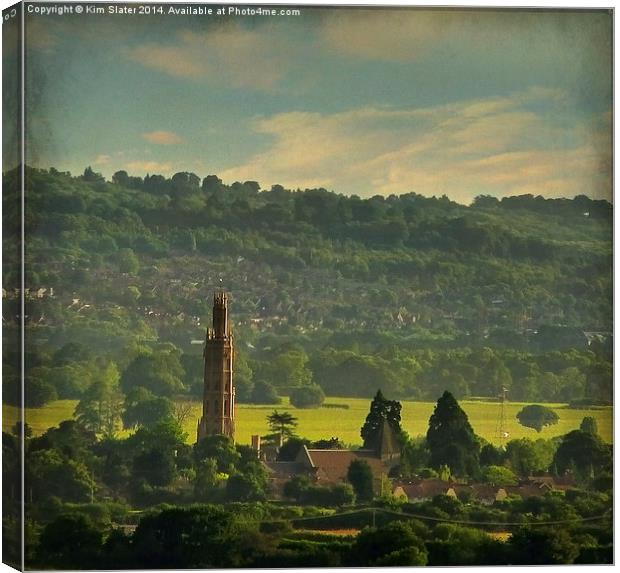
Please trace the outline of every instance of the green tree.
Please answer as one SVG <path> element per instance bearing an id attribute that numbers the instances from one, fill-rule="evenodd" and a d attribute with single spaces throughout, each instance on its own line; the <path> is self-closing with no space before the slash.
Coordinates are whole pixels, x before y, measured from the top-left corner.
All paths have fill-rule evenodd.
<path id="1" fill-rule="evenodd" d="M 233 513 L 221 507 L 203 505 L 194 507 L 175 507 L 145 516 L 140 520 L 132 539 L 135 561 L 140 567 L 152 569 L 219 568 L 240 566 L 244 564 L 241 555 L 244 547 L 244 539 L 248 534 L 244 527 L 237 525 Z"/>
<path id="2" fill-rule="evenodd" d="M 88 346 L 78 342 L 70 342 L 65 344 L 60 348 L 54 352 L 52 360 L 53 366 L 62 366 L 71 365 L 76 363 L 90 360 L 92 356 L 92 353 Z"/>
<path id="3" fill-rule="evenodd" d="M 288 412 L 279 412 L 275 409 L 267 418 L 268 423 L 271 431 L 279 436 L 281 442 L 288 438 L 294 437 L 294 430 L 297 426 L 298 420 L 293 415 Z"/>
<path id="4" fill-rule="evenodd" d="M 235 362 L 234 366 L 235 372 L 235 378 L 236 400 L 241 403 L 246 403 L 251 402 L 252 392 L 254 388 L 253 377 L 253 372 L 247 361 L 245 354 L 236 351 L 235 358 Z"/>
<path id="5" fill-rule="evenodd" d="M 258 404 L 280 404 L 281 400 L 273 386 L 267 382 L 261 380 L 257 380 L 254 385 L 251 395 L 251 403 Z"/>
<path id="6" fill-rule="evenodd" d="M 321 387 L 316 384 L 311 384 L 298 387 L 293 390 L 290 395 L 290 403 L 297 408 L 317 408 L 321 406 L 325 399 L 325 395 Z"/>
<path id="7" fill-rule="evenodd" d="M 583 418 L 583 419 L 580 425 L 580 430 L 587 433 L 594 435 L 598 435 L 598 428 L 596 419 L 593 417 L 587 416 Z"/>
<path id="8" fill-rule="evenodd" d="M 153 449 L 140 453 L 133 459 L 133 476 L 138 479 L 143 479 L 153 486 L 168 486 L 176 476 L 176 468 L 173 453 L 160 448 L 153 448 Z"/>
<path id="9" fill-rule="evenodd" d="M 513 533 L 509 541 L 513 556 L 513 563 L 527 565 L 542 565 L 571 564 L 579 553 L 579 547 L 573 542 L 569 533 L 565 528 L 540 528 L 522 528 Z"/>
<path id="10" fill-rule="evenodd" d="M 86 464 L 92 467 L 94 460 L 93 451 L 96 447 L 97 443 L 97 438 L 95 433 L 85 428 L 75 420 L 64 420 L 56 427 L 51 427 L 39 438 L 35 438 L 30 444 L 31 450 L 52 448 L 62 453 L 63 456 Z"/>
<path id="11" fill-rule="evenodd" d="M 65 501 L 72 502 L 85 502 L 91 499 L 95 486 L 91 473 L 82 462 L 68 459 L 55 449 L 46 449 L 33 452 L 28 456 L 27 463 L 26 488 L 29 497 L 38 502 L 55 496 Z"/>
<path id="12" fill-rule="evenodd" d="M 102 545 L 102 531 L 93 524 L 91 520 L 82 515 L 67 515 L 59 517 L 46 525 L 41 534 L 37 551 L 38 561 L 48 567 L 69 570 L 98 569 L 100 562 L 100 556 Z"/>
<path id="13" fill-rule="evenodd" d="M 58 395 L 59 399 L 80 399 L 84 393 L 92 382 L 91 364 L 85 363 L 75 363 L 73 364 L 68 364 L 48 369 L 45 381 L 54 387 Z"/>
<path id="14" fill-rule="evenodd" d="M 440 523 L 433 529 L 432 538 L 426 544 L 429 554 L 428 564 L 432 566 L 495 565 L 505 564 L 509 562 L 502 542 L 490 538 L 487 532 L 483 530 L 460 526 L 448 523 Z"/>
<path id="15" fill-rule="evenodd" d="M 522 477 L 526 477 L 546 472 L 552 464 L 555 448 L 553 442 L 541 439 L 534 441 L 528 438 L 523 438 L 509 441 L 506 446 L 506 458 L 509 465 L 515 473 Z"/>
<path id="16" fill-rule="evenodd" d="M 208 436 L 202 439 L 194 445 L 194 459 L 199 462 L 209 459 L 214 459 L 217 464 L 217 468 L 219 472 L 231 473 L 240 461 L 241 457 L 234 445 L 232 439 L 227 436 L 221 435 Z"/>
<path id="17" fill-rule="evenodd" d="M 526 406 L 519 411 L 516 416 L 520 424 L 526 427 L 532 428 L 540 433 L 544 427 L 557 424 L 559 420 L 559 417 L 556 412 L 547 407 L 536 404 Z"/>
<path id="18" fill-rule="evenodd" d="M 515 485 L 519 482 L 517 476 L 509 469 L 502 466 L 495 466 L 491 465 L 483 468 L 481 472 L 481 481 L 496 486 L 506 486 Z"/>
<path id="19" fill-rule="evenodd" d="M 611 466 L 611 449 L 603 443 L 599 436 L 580 430 L 574 430 L 564 435 L 553 459 L 553 468 L 561 475 L 568 471 L 576 473 L 579 479 L 588 479 L 608 470 Z"/>
<path id="20" fill-rule="evenodd" d="M 369 413 L 366 418 L 365 422 L 361 429 L 361 436 L 364 441 L 364 448 L 371 449 L 375 449 L 378 447 L 382 429 L 385 420 L 398 436 L 401 434 L 401 406 L 400 402 L 385 399 L 381 391 L 379 389 L 371 403 Z"/>
<path id="21" fill-rule="evenodd" d="M 350 556 L 353 564 L 362 566 L 401 565 L 422 566 L 427 564 L 427 553 L 422 540 L 415 532 L 411 524 L 399 521 L 395 521 L 385 526 L 377 528 L 365 528 L 357 537 L 351 549 Z"/>
<path id="22" fill-rule="evenodd" d="M 185 442 L 187 435 L 177 421 L 169 418 L 165 418 L 160 420 L 152 426 L 142 426 L 132 435 L 126 441 L 126 445 L 129 450 L 133 452 L 143 452 L 155 449 L 160 449 L 168 452 L 174 456 L 175 450 L 179 450 L 185 446 Z"/>
<path id="23" fill-rule="evenodd" d="M 135 275 L 140 271 L 140 261 L 131 248 L 121 248 L 115 255 L 117 264 L 120 272 Z"/>
<path id="24" fill-rule="evenodd" d="M 185 374 L 180 361 L 180 353 L 177 348 L 172 348 L 156 351 L 150 354 L 140 354 L 130 363 L 123 373 L 121 379 L 121 385 L 124 391 L 128 393 L 134 388 L 143 387 L 158 396 L 171 396 L 182 391 L 184 387 L 182 381 Z"/>
<path id="25" fill-rule="evenodd" d="M 283 488 L 283 492 L 286 497 L 291 498 L 297 501 L 301 499 L 303 493 L 311 486 L 311 482 L 308 476 L 304 475 L 296 475 L 285 483 Z"/>
<path id="26" fill-rule="evenodd" d="M 253 501 L 260 501 L 265 499 L 265 484 L 255 475 L 238 473 L 230 476 L 227 481 L 226 486 L 226 497 L 228 501 L 246 502 Z"/>
<path id="27" fill-rule="evenodd" d="M 106 438 L 113 438 L 120 428 L 123 402 L 123 395 L 119 387 L 119 374 L 115 363 L 109 362 L 104 368 L 93 374 L 94 379 L 75 409 L 76 420 L 87 429 L 102 435 Z"/>
<path id="28" fill-rule="evenodd" d="M 312 383 L 312 373 L 308 366 L 308 356 L 300 347 L 278 353 L 267 362 L 253 363 L 260 368 L 255 373 L 255 378 L 272 383 L 275 387 L 293 387 L 300 386 Z"/>
<path id="29" fill-rule="evenodd" d="M 25 406 L 35 408 L 41 407 L 50 402 L 59 398 L 55 388 L 49 383 L 37 376 L 37 370 L 40 374 L 41 369 L 33 369 L 31 374 L 26 375 L 25 380 Z"/>
<path id="30" fill-rule="evenodd" d="M 374 496 L 374 480 L 372 471 L 370 465 L 364 460 L 353 460 L 350 464 L 347 473 L 347 479 L 353 487 L 357 498 L 361 501 L 371 501 Z"/>
<path id="31" fill-rule="evenodd" d="M 154 395 L 146 389 L 141 387 L 137 387 L 132 389 L 127 395 L 125 399 L 122 417 L 124 427 L 133 429 L 139 426 L 152 426 L 164 419 L 169 419 L 174 417 L 174 403 L 166 397 L 158 397 Z"/>
<path id="32" fill-rule="evenodd" d="M 207 458 L 196 462 L 195 467 L 194 492 L 197 498 L 203 501 L 210 500 L 221 479 L 216 460 L 212 458 Z"/>
<path id="33" fill-rule="evenodd" d="M 444 393 L 437 403 L 429 421 L 429 426 L 426 437 L 430 455 L 430 466 L 437 469 L 446 464 L 455 476 L 472 476 L 477 474 L 479 462 L 479 443 L 469 422 L 466 414 L 452 395 L 448 391 Z"/>

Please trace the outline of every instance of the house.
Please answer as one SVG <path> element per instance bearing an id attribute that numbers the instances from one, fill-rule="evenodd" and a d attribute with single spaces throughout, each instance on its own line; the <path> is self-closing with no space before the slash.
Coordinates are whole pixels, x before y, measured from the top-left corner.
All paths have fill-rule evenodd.
<path id="1" fill-rule="evenodd" d="M 296 462 L 263 461 L 263 467 L 265 468 L 273 499 L 283 499 L 283 495 L 284 485 L 294 477 L 301 475 L 311 476 L 304 465 Z"/>
<path id="2" fill-rule="evenodd" d="M 368 463 L 373 475 L 373 485 L 375 494 L 380 495 L 382 491 L 382 485 L 390 470 L 400 462 L 400 446 L 393 430 L 385 420 L 379 436 L 377 449 L 361 449 L 355 450 L 333 449 L 315 449 L 302 446 L 293 462 L 276 461 L 274 456 L 266 456 L 266 452 L 262 452 L 258 436 L 252 439 L 252 443 L 267 472 L 272 489 L 276 497 L 281 496 L 284 483 L 297 475 L 306 475 L 317 485 L 331 486 L 347 482 L 348 468 L 353 461 L 362 460 Z"/>
<path id="3" fill-rule="evenodd" d="M 385 463 L 374 450 L 362 450 L 312 449 L 302 446 L 296 460 L 313 479 L 319 485 L 334 485 L 346 482 L 349 466 L 353 461 L 362 460 L 368 463 L 373 475 L 373 488 L 376 494 L 380 494 L 383 477 L 388 475 L 390 465 Z"/>
<path id="4" fill-rule="evenodd" d="M 403 499 L 413 503 L 427 501 L 438 495 L 446 495 L 455 499 L 458 497 L 455 482 L 444 481 L 436 478 L 437 479 L 429 479 L 421 480 L 411 483 L 404 483 L 396 484 L 392 492 L 395 497 Z"/>
<path id="5" fill-rule="evenodd" d="M 484 505 L 491 505 L 497 501 L 502 501 L 508 497 L 508 492 L 506 491 L 506 487 L 501 487 L 488 484 L 473 484 L 470 486 L 471 490 L 471 499 L 475 500 Z"/>
<path id="6" fill-rule="evenodd" d="M 467 484 L 458 483 L 453 481 L 444 481 L 439 478 L 418 480 L 410 483 L 396 483 L 393 489 L 393 495 L 413 503 L 432 500 L 436 495 L 444 495 L 457 499 L 469 499 L 485 505 L 491 505 L 496 502 L 505 500 L 510 496 L 518 496 L 524 498 L 544 495 L 551 491 L 563 491 L 570 488 L 569 484 L 557 484 L 552 477 L 546 478 L 531 478 L 538 481 L 525 481 L 515 486 L 500 486 L 479 483 Z"/>

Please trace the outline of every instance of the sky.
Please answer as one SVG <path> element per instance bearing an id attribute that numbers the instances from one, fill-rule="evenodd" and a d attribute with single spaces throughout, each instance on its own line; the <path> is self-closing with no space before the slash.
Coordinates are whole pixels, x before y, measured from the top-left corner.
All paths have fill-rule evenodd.
<path id="1" fill-rule="evenodd" d="M 255 180 L 268 189 L 274 184 L 300 189 L 318 187 L 363 197 L 414 192 L 429 196 L 443 194 L 463 204 L 480 195 L 506 196 L 529 193 L 549 197 L 572 197 L 579 194 L 611 200 L 612 170 L 612 18 L 608 11 L 318 8 L 298 6 L 298 16 L 224 16 L 31 15 L 27 17 L 27 148 L 29 164 L 81 173 L 88 164 L 108 177 L 120 169 L 136 175 L 190 171 L 202 177 L 214 173 L 226 182 Z"/>

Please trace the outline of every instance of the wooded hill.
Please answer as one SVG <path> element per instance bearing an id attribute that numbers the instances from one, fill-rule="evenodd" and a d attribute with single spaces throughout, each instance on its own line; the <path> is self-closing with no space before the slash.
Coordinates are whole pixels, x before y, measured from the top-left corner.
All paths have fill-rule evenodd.
<path id="1" fill-rule="evenodd" d="M 200 346 L 190 341 L 202 339 L 210 317 L 212 291 L 221 284 L 231 293 L 233 317 L 243 368 L 270 377 L 266 364 L 287 353 L 296 353 L 304 368 L 330 393 L 371 396 L 382 381 L 394 395 L 433 398 L 448 386 L 457 395 L 493 395 L 507 377 L 496 372 L 507 369 L 517 394 L 526 399 L 606 398 L 610 384 L 610 334 L 612 327 L 612 205 L 580 196 L 570 200 L 526 196 L 502 198 L 479 197 L 468 207 L 445 198 L 430 198 L 412 193 L 365 199 L 337 194 L 323 189 L 287 190 L 277 184 L 265 191 L 254 181 L 226 185 L 218 177 L 179 172 L 169 179 L 155 174 L 141 179 L 118 171 L 109 182 L 88 167 L 82 175 L 28 168 L 26 186 L 26 281 L 29 289 L 27 308 L 33 364 L 45 363 L 45 357 L 68 342 L 80 342 L 93 353 L 109 355 L 123 368 L 141 348 L 170 342 L 186 356 L 186 388 L 192 384 L 188 371 L 198 367 Z M 5 321 L 16 314 L 18 212 L 17 171 L 4 173 L 4 259 Z M 549 396 L 524 388 L 546 373 L 566 377 Z M 355 381 L 325 370 L 354 358 Z M 277 383 L 283 388 L 305 382 L 299 372 Z M 480 374 L 493 361 L 493 374 Z"/>

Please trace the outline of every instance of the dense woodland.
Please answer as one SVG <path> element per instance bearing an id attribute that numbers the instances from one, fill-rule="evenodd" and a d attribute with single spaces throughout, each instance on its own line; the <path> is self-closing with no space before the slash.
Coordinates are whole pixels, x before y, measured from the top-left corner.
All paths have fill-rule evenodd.
<path id="1" fill-rule="evenodd" d="M 315 384 L 327 395 L 371 397 L 379 386 L 393 397 L 434 400 L 447 388 L 458 397 L 494 397 L 506 386 L 511 400 L 598 403 L 611 401 L 612 206 L 580 195 L 572 200 L 527 196 L 502 198 L 479 197 L 469 206 L 414 194 L 363 199 L 318 189 L 289 191 L 277 185 L 266 191 L 253 181 L 226 185 L 213 174 L 202 179 L 191 173 L 139 178 L 118 171 L 109 182 L 89 168 L 79 177 L 53 170 L 26 169 L 27 305 L 29 346 L 27 403 L 36 407 L 56 398 L 81 398 L 101 369 L 93 360 L 110 364 L 122 375 L 125 393 L 139 383 L 159 396 L 199 395 L 201 382 L 201 344 L 210 316 L 212 291 L 221 285 L 230 291 L 237 344 L 237 385 L 240 402 L 269 402 L 299 386 Z M 5 336 L 13 336 L 11 319 L 19 310 L 15 239 L 18 235 L 17 171 L 4 173 L 4 291 Z M 16 403 L 15 353 L 5 352 L 5 400 Z"/>

